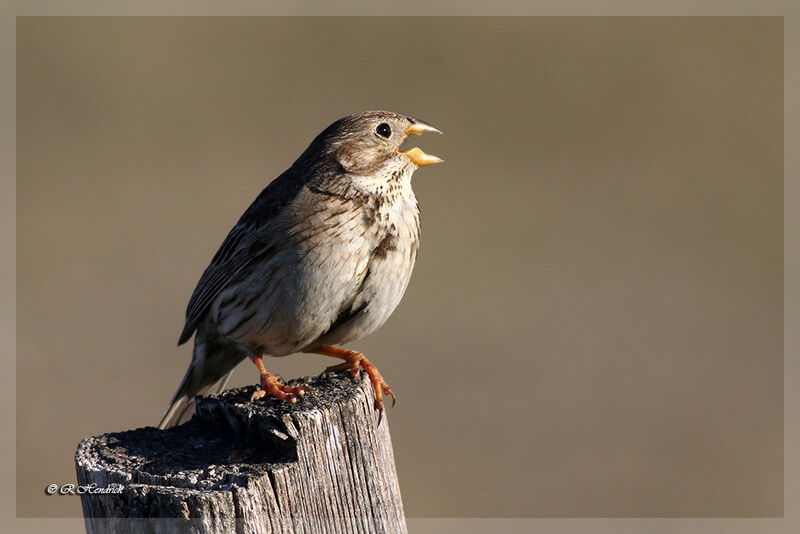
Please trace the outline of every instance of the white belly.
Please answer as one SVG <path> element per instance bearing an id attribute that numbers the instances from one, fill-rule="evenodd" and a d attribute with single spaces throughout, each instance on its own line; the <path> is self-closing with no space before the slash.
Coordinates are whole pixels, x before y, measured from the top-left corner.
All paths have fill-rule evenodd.
<path id="1" fill-rule="evenodd" d="M 346 343 L 368 335 L 384 324 L 399 303 L 409 282 L 419 242 L 419 221 L 417 204 L 409 183 L 394 199 L 371 211 L 363 206 L 355 217 L 355 208 L 323 220 L 312 216 L 283 231 L 284 237 L 275 252 L 242 280 L 238 281 L 222 292 L 211 307 L 212 324 L 216 325 L 217 335 L 237 344 L 247 353 L 262 353 L 277 356 L 290 354 L 322 344 Z M 341 322 L 336 322 L 350 309 L 358 309 L 358 313 Z"/>

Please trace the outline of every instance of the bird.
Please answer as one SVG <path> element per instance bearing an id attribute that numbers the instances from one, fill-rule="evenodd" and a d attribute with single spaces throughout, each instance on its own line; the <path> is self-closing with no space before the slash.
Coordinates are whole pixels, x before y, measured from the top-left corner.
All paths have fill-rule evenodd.
<path id="1" fill-rule="evenodd" d="M 294 404 L 310 390 L 305 386 L 288 386 L 266 369 L 262 359 L 300 353 L 315 353 L 343 360 L 327 370 L 348 370 L 355 379 L 363 370 L 371 380 L 379 424 L 383 411 L 383 395 L 396 398 L 377 368 L 360 352 L 340 347 L 374 332 L 390 317 L 408 286 L 420 243 L 420 208 L 410 184 L 413 172 L 420 167 L 443 162 L 441 158 L 423 152 L 420 148 L 400 149 L 407 136 L 441 131 L 423 120 L 390 111 L 367 111 L 340 118 L 322 131 L 290 167 L 262 190 L 225 238 L 199 280 L 186 308 L 185 324 L 177 345 L 182 345 L 194 335 L 194 348 L 190 365 L 158 427 L 169 428 L 189 419 L 196 395 L 221 393 L 234 368 L 248 357 L 255 364 L 260 376 L 260 388 L 253 393 L 251 402 L 270 396 Z"/>

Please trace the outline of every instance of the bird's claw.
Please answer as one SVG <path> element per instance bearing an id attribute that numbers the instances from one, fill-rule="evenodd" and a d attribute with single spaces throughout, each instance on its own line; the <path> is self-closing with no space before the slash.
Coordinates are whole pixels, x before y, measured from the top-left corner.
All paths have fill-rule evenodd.
<path id="1" fill-rule="evenodd" d="M 261 389 L 255 390 L 251 397 L 251 402 L 255 401 L 264 397 L 273 396 L 279 399 L 293 404 L 297 402 L 298 398 L 304 396 L 310 389 L 305 386 L 289 386 L 281 384 L 274 375 L 269 375 L 261 377 Z"/>
<path id="2" fill-rule="evenodd" d="M 349 369 L 351 377 L 356 378 L 360 376 L 362 369 L 366 372 L 370 379 L 375 393 L 375 401 L 374 405 L 379 414 L 378 423 L 379 425 L 382 418 L 383 410 L 383 398 L 385 394 L 392 398 L 392 407 L 396 402 L 396 397 L 376 367 L 360 353 L 355 353 L 359 355 L 341 364 L 334 366 L 335 370 L 345 370 Z"/>
<path id="3" fill-rule="evenodd" d="M 383 399 L 384 395 L 389 395 L 392 399 L 392 406 L 394 406 L 397 399 L 376 367 L 365 357 L 360 352 L 329 346 L 321 346 L 309 351 L 310 352 L 344 359 L 343 363 L 327 367 L 325 371 L 349 371 L 352 378 L 358 378 L 363 370 L 369 376 L 375 395 L 375 401 L 374 405 L 379 414 L 378 423 L 379 425 L 382 418 L 383 410 Z"/>

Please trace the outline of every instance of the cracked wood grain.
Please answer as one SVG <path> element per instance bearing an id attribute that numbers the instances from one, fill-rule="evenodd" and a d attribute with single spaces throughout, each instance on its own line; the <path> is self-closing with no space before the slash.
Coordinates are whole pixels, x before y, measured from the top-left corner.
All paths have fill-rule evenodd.
<path id="1" fill-rule="evenodd" d="M 96 484 L 99 489 L 118 483 L 124 487 L 121 494 L 82 494 L 81 499 L 88 534 L 111 532 L 274 533 L 406 533 L 402 504 L 386 416 L 378 426 L 372 389 L 369 379 L 353 380 L 341 374 L 328 372 L 319 377 L 290 382 L 308 384 L 314 392 L 293 406 L 273 399 L 249 403 L 254 387 L 232 389 L 218 396 L 198 399 L 196 415 L 187 423 L 164 431 L 150 427 L 87 438 L 79 444 L 75 458 L 79 485 Z"/>

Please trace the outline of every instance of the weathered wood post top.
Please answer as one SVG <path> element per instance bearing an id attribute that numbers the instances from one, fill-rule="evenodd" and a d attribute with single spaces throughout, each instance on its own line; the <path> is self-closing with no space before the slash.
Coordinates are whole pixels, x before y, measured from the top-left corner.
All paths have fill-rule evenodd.
<path id="1" fill-rule="evenodd" d="M 343 374 L 328 372 L 319 377 L 290 382 L 308 384 L 313 391 L 294 405 L 272 399 L 249 402 L 254 386 L 229 390 L 218 396 L 198 399 L 195 417 L 183 425 L 162 431 L 151 427 L 88 438 L 80 443 L 75 456 L 79 485 L 94 484 L 99 488 L 122 485 L 121 493 L 85 494 L 81 496 L 87 532 L 186 532 L 209 533 L 336 532 L 379 533 L 407 532 L 386 415 L 378 426 L 371 383 L 366 377 L 354 380 Z"/>

